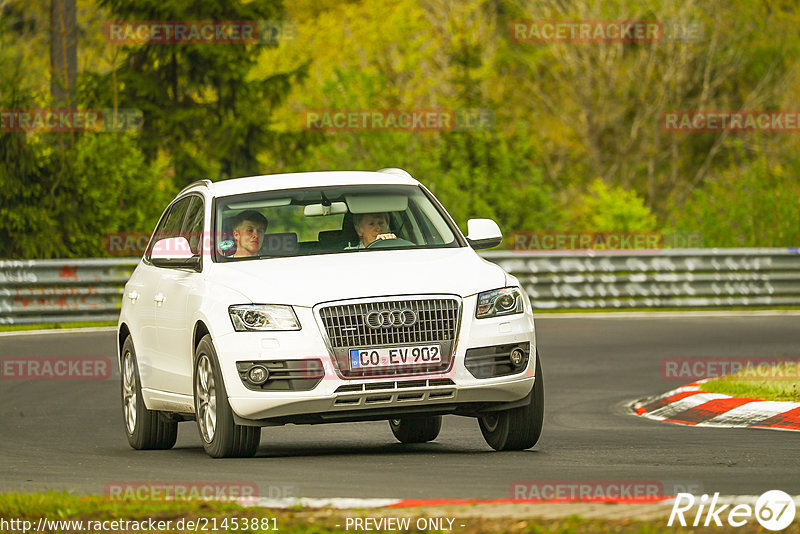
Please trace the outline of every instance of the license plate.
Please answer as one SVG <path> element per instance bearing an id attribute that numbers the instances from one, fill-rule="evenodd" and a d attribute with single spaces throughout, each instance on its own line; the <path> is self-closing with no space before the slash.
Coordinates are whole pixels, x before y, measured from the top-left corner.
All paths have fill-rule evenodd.
<path id="1" fill-rule="evenodd" d="M 441 362 L 440 346 L 436 345 L 426 345 L 424 346 L 396 347 L 389 347 L 362 349 L 350 349 L 350 370 L 383 367 L 396 367 L 420 365 Z"/>

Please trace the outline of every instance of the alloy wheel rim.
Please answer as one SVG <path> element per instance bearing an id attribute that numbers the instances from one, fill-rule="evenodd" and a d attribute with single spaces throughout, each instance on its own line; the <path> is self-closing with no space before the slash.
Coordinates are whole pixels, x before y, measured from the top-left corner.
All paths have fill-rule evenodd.
<path id="1" fill-rule="evenodd" d="M 488 414 L 490 415 L 483 416 L 482 420 L 483 424 L 487 431 L 492 432 L 496 430 L 499 422 L 499 416 L 496 414 Z"/>
<path id="2" fill-rule="evenodd" d="M 217 418 L 216 417 L 216 392 L 214 376 L 212 367 L 208 357 L 204 355 L 200 357 L 197 366 L 196 386 L 197 404 L 197 417 L 203 438 L 207 443 L 211 443 L 215 435 Z"/>
<path id="3" fill-rule="evenodd" d="M 132 356 L 129 350 L 124 354 L 123 363 L 123 407 L 126 426 L 129 434 L 133 434 L 135 429 L 136 423 L 137 411 L 136 406 L 137 402 L 136 383 L 136 375 Z"/>

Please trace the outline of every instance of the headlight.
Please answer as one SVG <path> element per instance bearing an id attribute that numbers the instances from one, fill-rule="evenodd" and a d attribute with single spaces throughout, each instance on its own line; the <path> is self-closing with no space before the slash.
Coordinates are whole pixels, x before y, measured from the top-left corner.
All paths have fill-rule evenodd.
<path id="1" fill-rule="evenodd" d="M 524 311 L 522 294 L 520 289 L 516 287 L 510 287 L 484 292 L 479 294 L 477 300 L 476 318 L 487 318 L 521 313 Z"/>
<path id="2" fill-rule="evenodd" d="M 229 307 L 229 314 L 236 331 L 263 331 L 286 330 L 300 330 L 300 324 L 291 306 L 279 305 L 233 305 Z"/>

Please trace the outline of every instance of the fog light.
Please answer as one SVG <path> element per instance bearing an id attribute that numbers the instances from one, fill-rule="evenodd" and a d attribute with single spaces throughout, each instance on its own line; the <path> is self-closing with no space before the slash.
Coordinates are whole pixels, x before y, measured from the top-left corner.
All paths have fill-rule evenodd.
<path id="1" fill-rule="evenodd" d="M 257 385 L 260 385 L 267 381 L 269 377 L 269 371 L 263 366 L 258 365 L 253 367 L 249 370 L 247 375 L 250 382 Z"/>
<path id="2" fill-rule="evenodd" d="M 514 348 L 510 354 L 510 360 L 513 365 L 517 368 L 521 366 L 524 359 L 524 352 L 518 348 Z"/>

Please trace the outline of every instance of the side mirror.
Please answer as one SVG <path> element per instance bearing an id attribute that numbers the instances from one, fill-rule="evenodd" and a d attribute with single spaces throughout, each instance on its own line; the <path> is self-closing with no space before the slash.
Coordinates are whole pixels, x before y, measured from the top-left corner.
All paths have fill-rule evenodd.
<path id="1" fill-rule="evenodd" d="M 467 239 L 470 245 L 474 249 L 486 249 L 495 247 L 502 243 L 503 237 L 500 229 L 496 222 L 491 219 L 470 219 L 467 224 L 468 228 L 468 232 Z"/>
<path id="2" fill-rule="evenodd" d="M 188 240 L 182 236 L 166 238 L 157 241 L 153 247 L 150 257 L 150 261 L 156 266 L 161 267 L 178 267 L 191 268 L 198 271 L 200 264 L 200 255 L 196 255 L 192 253 Z"/>

